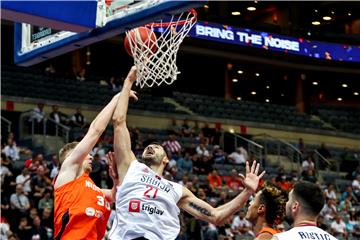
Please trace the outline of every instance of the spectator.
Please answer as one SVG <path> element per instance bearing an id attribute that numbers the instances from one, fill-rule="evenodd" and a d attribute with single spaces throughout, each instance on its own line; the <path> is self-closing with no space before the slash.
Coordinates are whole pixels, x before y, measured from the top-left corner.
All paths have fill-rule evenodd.
<path id="1" fill-rule="evenodd" d="M 327 159 L 331 158 L 331 155 L 325 144 L 326 143 L 322 143 L 320 149 L 319 147 L 318 151 L 323 157 Z"/>
<path id="2" fill-rule="evenodd" d="M 25 164 L 29 169 L 31 173 L 33 173 L 37 171 L 37 170 L 40 166 L 43 167 L 44 171 L 44 174 L 47 174 L 49 171 L 47 167 L 45 160 L 44 162 L 44 157 L 42 153 L 35 153 L 30 161 L 26 160 Z"/>
<path id="3" fill-rule="evenodd" d="M 302 180 L 314 183 L 318 182 L 317 181 L 317 179 L 315 175 L 314 176 L 314 171 L 310 169 L 309 168 L 303 177 Z"/>
<path id="4" fill-rule="evenodd" d="M 201 131 L 201 128 L 200 130 L 199 124 L 197 120 L 195 120 L 194 123 L 194 125 L 191 129 L 191 135 L 192 137 L 197 138 L 199 135 Z"/>
<path id="5" fill-rule="evenodd" d="M 58 135 L 60 130 L 61 132 L 61 128 L 57 128 L 56 123 L 66 125 L 68 124 L 68 116 L 65 114 L 59 111 L 59 106 L 57 105 L 53 105 L 52 107 L 52 111 L 49 116 L 49 118 L 53 120 L 55 123 L 49 121 L 49 134 L 54 135 L 56 134 L 56 128 L 58 132 Z"/>
<path id="6" fill-rule="evenodd" d="M 6 160 L 5 161 L 6 157 L 7 156 L 3 156 L 3 154 L 1 154 L 1 158 L 0 171 L 0 176 L 1 186 L 2 186 L 6 177 L 8 177 L 12 176 L 12 173 L 7 166 L 3 164 Z"/>
<path id="7" fill-rule="evenodd" d="M 51 191 L 52 191 L 52 183 L 50 179 L 45 175 L 45 171 L 42 165 L 37 168 L 36 175 L 31 178 L 31 184 L 33 191 L 33 196 L 35 199 L 35 204 L 38 204 L 38 201 L 44 196 L 46 188 L 47 189 Z"/>
<path id="8" fill-rule="evenodd" d="M 13 161 L 16 161 L 20 159 L 19 153 L 20 151 L 16 144 L 12 138 L 8 138 L 7 143 L 7 144 L 2 151 L 5 155 Z"/>
<path id="9" fill-rule="evenodd" d="M 277 184 L 281 189 L 285 191 L 289 191 L 291 187 L 292 187 L 291 182 L 289 182 L 286 176 L 287 175 L 282 175 L 280 179 L 281 180 L 277 182 Z"/>
<path id="10" fill-rule="evenodd" d="M 302 175 L 305 175 L 308 170 L 311 169 L 309 170 L 314 170 L 314 165 L 315 167 L 314 162 L 312 156 L 308 156 L 304 162 L 303 160 L 302 167 Z"/>
<path id="11" fill-rule="evenodd" d="M 360 173 L 359 176 L 358 174 L 354 180 L 353 179 L 352 186 L 353 192 L 355 193 L 357 198 L 359 198 L 360 196 Z"/>
<path id="12" fill-rule="evenodd" d="M 355 224 L 351 221 L 350 220 L 350 216 L 351 215 L 347 214 L 344 217 L 344 222 L 346 227 L 346 231 L 348 236 L 352 236 L 354 234 L 355 230 Z"/>
<path id="13" fill-rule="evenodd" d="M 191 173 L 193 169 L 193 163 L 189 154 L 189 153 L 186 152 L 184 158 L 180 157 L 177 162 L 177 165 L 179 172 L 184 173 Z"/>
<path id="14" fill-rule="evenodd" d="M 190 137 L 191 135 L 191 128 L 188 123 L 188 120 L 186 119 L 184 119 L 183 125 L 181 127 L 181 132 L 182 136 L 186 137 Z"/>
<path id="15" fill-rule="evenodd" d="M 118 92 L 120 91 L 122 87 L 120 82 L 119 79 L 113 76 L 113 77 L 110 78 L 110 85 L 113 92 Z"/>
<path id="16" fill-rule="evenodd" d="M 196 147 L 195 143 L 191 143 L 189 147 L 187 148 L 186 148 L 185 152 L 189 153 L 190 156 L 192 156 L 196 154 L 197 154 Z"/>
<path id="17" fill-rule="evenodd" d="M 328 184 L 327 190 L 326 188 L 324 192 L 326 199 L 334 199 L 338 198 L 336 196 L 336 194 L 334 190 L 334 186 L 331 182 L 330 184 Z"/>
<path id="18" fill-rule="evenodd" d="M 343 201 L 341 201 L 339 206 L 340 210 L 345 212 L 349 212 L 352 207 L 351 196 L 352 195 L 348 195 Z"/>
<path id="19" fill-rule="evenodd" d="M 204 126 L 201 130 L 202 134 L 203 134 L 204 138 L 208 139 L 208 143 L 211 143 L 212 145 L 214 134 L 215 134 L 215 130 L 214 128 L 210 128 L 210 126 L 208 122 L 207 122 L 203 124 L 205 125 Z"/>
<path id="20" fill-rule="evenodd" d="M 29 195 L 29 194 L 31 191 L 30 178 L 30 174 L 28 168 L 24 168 L 21 174 L 16 177 L 16 184 L 21 184 L 23 186 L 23 190 L 25 195 Z"/>
<path id="21" fill-rule="evenodd" d="M 245 163 L 248 157 L 247 151 L 242 147 L 238 147 L 235 152 L 231 153 L 228 157 L 229 161 L 230 162 L 234 164 L 246 165 L 245 164 Z"/>
<path id="22" fill-rule="evenodd" d="M 333 220 L 334 218 L 338 213 L 336 207 L 336 203 L 334 199 L 328 199 L 322 210 L 321 209 L 320 215 L 324 217 L 325 219 L 325 221 Z"/>
<path id="23" fill-rule="evenodd" d="M 236 193 L 243 188 L 243 186 L 242 182 L 239 177 L 237 172 L 236 169 L 232 169 L 231 174 L 231 176 L 227 178 L 226 184 L 232 191 Z"/>
<path id="24" fill-rule="evenodd" d="M 213 192 L 215 192 L 216 189 L 222 186 L 222 181 L 220 176 L 219 176 L 217 171 L 216 170 L 212 170 L 212 171 L 207 177 L 208 183 L 209 181 L 209 186 L 210 186 Z"/>
<path id="25" fill-rule="evenodd" d="M 360 175 L 360 165 L 358 165 L 355 171 L 353 171 L 351 175 L 352 177 L 352 179 L 356 179 L 357 176 Z"/>
<path id="26" fill-rule="evenodd" d="M 208 174 L 213 170 L 213 166 L 212 168 L 213 163 L 210 158 L 211 157 L 203 156 L 200 161 L 200 165 L 203 172 L 201 173 L 206 175 Z"/>
<path id="27" fill-rule="evenodd" d="M 27 196 L 23 194 L 23 187 L 21 184 L 17 184 L 19 185 L 16 185 L 16 193 L 13 193 L 10 198 L 10 204 L 12 209 L 15 210 L 15 214 L 18 216 L 24 216 L 26 213 L 30 208 L 30 204 L 29 200 Z"/>
<path id="28" fill-rule="evenodd" d="M 22 217 L 20 220 L 19 227 L 18 225 L 17 233 L 18 237 L 22 240 L 31 240 L 31 237 L 32 227 L 28 225 L 28 219 L 26 217 Z"/>
<path id="29" fill-rule="evenodd" d="M 57 176 L 59 170 L 58 169 L 58 158 L 57 154 L 54 154 L 52 157 L 52 163 L 50 175 L 50 178 L 53 179 Z"/>
<path id="30" fill-rule="evenodd" d="M 174 134 L 170 134 L 172 135 L 169 135 L 169 139 L 167 141 L 163 142 L 162 146 L 164 147 L 166 151 L 171 153 L 172 154 L 177 154 L 181 152 L 181 147 L 180 143 L 176 140 L 176 136 Z"/>
<path id="31" fill-rule="evenodd" d="M 206 148 L 204 143 L 200 143 L 199 146 L 197 146 L 196 150 L 197 154 L 201 157 L 205 156 L 209 157 L 210 155 L 209 151 Z"/>
<path id="32" fill-rule="evenodd" d="M 48 240 L 47 230 L 45 228 L 41 223 L 41 220 L 39 216 L 36 216 L 33 220 L 33 227 L 31 233 L 32 240 L 36 239 L 41 240 Z"/>
<path id="33" fill-rule="evenodd" d="M 298 148 L 301 153 L 304 154 L 305 152 L 305 144 L 303 139 L 301 138 L 299 138 L 298 144 Z"/>
<path id="34" fill-rule="evenodd" d="M 212 152 L 214 162 L 217 163 L 221 164 L 225 163 L 225 154 L 223 150 L 221 149 L 219 145 L 214 145 L 213 148 L 213 154 Z"/>
<path id="35" fill-rule="evenodd" d="M 346 239 L 347 232 L 346 231 L 346 226 L 341 217 L 339 216 L 341 215 L 337 215 L 336 214 L 335 219 L 331 224 L 331 228 L 332 234 L 333 235 L 336 237 Z"/>
<path id="36" fill-rule="evenodd" d="M 75 70 L 74 73 L 75 71 L 75 76 L 77 80 L 81 81 L 85 81 L 86 79 L 86 70 L 85 68 L 81 68 L 81 70 L 77 72 Z"/>
<path id="37" fill-rule="evenodd" d="M 43 131 L 43 125 L 45 118 L 46 114 L 43 109 L 44 109 L 45 104 L 43 103 L 38 103 L 36 107 L 32 110 L 29 120 L 30 125 L 30 129 L 32 129 L 32 123 L 34 128 L 34 133 L 42 133 Z"/>
<path id="38" fill-rule="evenodd" d="M 87 123 L 87 121 L 83 114 L 81 113 L 81 109 L 79 106 L 77 109 L 76 107 L 76 112 L 71 118 L 71 122 L 73 126 L 74 127 L 78 127 L 82 128 L 86 127 Z"/>
<path id="39" fill-rule="evenodd" d="M 232 223 L 231 227 L 232 231 L 234 234 L 242 236 L 243 235 L 247 235 L 251 234 L 249 232 L 251 228 L 251 223 L 247 220 L 245 218 L 245 213 L 242 209 L 239 214 L 240 215 L 235 216 Z"/>
<path id="40" fill-rule="evenodd" d="M 347 186 L 345 191 L 342 194 L 340 200 L 340 202 L 345 200 L 345 197 L 346 199 L 349 194 L 351 197 L 351 202 L 355 204 L 358 203 L 358 200 L 354 193 L 352 188 L 351 186 Z"/>
<path id="41" fill-rule="evenodd" d="M 48 207 L 45 207 L 42 212 L 41 222 L 42 224 L 45 228 L 51 230 L 49 229 L 53 230 L 54 226 L 53 218 L 52 213 L 52 209 Z"/>
<path id="42" fill-rule="evenodd" d="M 5 220 L 2 216 L 1 218 L 0 225 L 0 238 L 1 240 L 5 239 L 4 240 L 8 239 L 8 237 L 11 233 L 10 229 L 10 225 L 7 223 L 6 218 Z"/>
<path id="43" fill-rule="evenodd" d="M 42 209 L 48 208 L 52 209 L 54 205 L 54 202 L 52 198 L 51 197 L 51 192 L 47 190 L 48 191 L 45 191 L 43 198 L 41 198 L 39 202 L 38 207 L 39 210 L 44 210 Z"/>

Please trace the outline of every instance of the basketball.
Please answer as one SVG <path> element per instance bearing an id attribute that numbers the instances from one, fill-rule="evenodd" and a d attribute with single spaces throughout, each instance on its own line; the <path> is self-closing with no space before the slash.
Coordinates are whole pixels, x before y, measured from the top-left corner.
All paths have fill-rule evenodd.
<path id="1" fill-rule="evenodd" d="M 130 44 L 130 41 L 132 41 L 132 44 L 137 44 L 138 46 L 137 47 L 141 49 L 145 46 L 149 48 L 150 48 L 153 53 L 157 51 L 156 40 L 157 40 L 156 36 L 154 32 L 148 28 L 144 27 L 138 27 L 128 32 L 125 38 L 124 45 L 127 52 L 131 57 L 132 55 Z"/>

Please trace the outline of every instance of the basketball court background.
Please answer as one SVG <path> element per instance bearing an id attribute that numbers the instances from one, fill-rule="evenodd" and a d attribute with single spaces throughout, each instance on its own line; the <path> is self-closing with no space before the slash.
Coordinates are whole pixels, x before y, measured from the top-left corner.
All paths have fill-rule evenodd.
<path id="1" fill-rule="evenodd" d="M 324 2 L 303 4 L 299 3 L 237 2 L 184 2 L 165 4 L 152 10 L 145 8 L 148 13 L 146 20 L 141 13 L 130 18 L 109 19 L 117 12 L 121 13 L 122 6 L 132 2 L 118 2 L 104 13 L 103 19 L 108 15 L 110 25 L 106 25 L 94 11 L 98 6 L 92 1 L 82 1 L 90 10 L 85 24 L 78 18 L 70 19 L 80 21 L 73 24 L 63 24 L 64 19 L 52 20 L 52 28 L 41 26 L 28 29 L 28 43 L 23 42 L 21 25 L 12 23 L 22 15 L 14 15 L 14 10 L 7 15 L 4 11 L 13 10 L 6 0 L 2 6 L 2 17 L 12 21 L 2 21 L 2 101 L 2 138 L 5 145 L 8 131 L 15 132 L 17 144 L 38 152 L 42 152 L 49 163 L 58 146 L 66 140 L 65 136 L 41 135 L 29 132 L 24 123 L 26 111 L 35 107 L 38 102 L 46 102 L 45 113 L 50 114 L 52 105 L 57 104 L 63 112 L 71 116 L 76 106 L 81 106 L 84 114 L 90 121 L 97 111 L 112 95 L 111 86 L 99 86 L 101 81 L 109 82 L 112 77 L 122 79 L 134 61 L 126 53 L 123 46 L 124 31 L 154 20 L 165 13 L 181 12 L 189 8 L 197 8 L 199 25 L 209 27 L 206 34 L 195 26 L 180 48 L 177 61 L 180 74 L 173 85 L 140 90 L 140 104 L 130 104 L 130 126 L 139 128 L 144 137 L 150 133 L 161 141 L 167 139 L 167 131 L 171 118 L 177 119 L 180 126 L 186 118 L 192 127 L 199 120 L 201 128 L 208 121 L 211 128 L 221 128 L 224 132 L 220 146 L 229 154 L 241 145 L 252 155 L 262 159 L 269 173 L 268 178 L 277 177 L 280 165 L 286 169 L 286 175 L 290 176 L 291 169 L 301 171 L 301 161 L 313 153 L 317 163 L 317 177 L 324 187 L 330 182 L 334 183 L 339 197 L 353 181 L 352 175 L 359 163 L 359 95 L 360 89 L 359 80 L 359 7 L 357 2 L 336 3 Z M 265 37 L 273 36 L 279 39 L 297 42 L 301 48 L 309 40 L 308 56 L 280 46 L 280 50 L 256 43 L 255 37 L 248 41 L 241 42 L 238 33 L 245 33 L 249 36 L 260 35 L 264 41 Z M 66 26 L 66 30 L 79 31 L 65 40 L 25 54 L 19 54 L 23 44 L 31 45 L 35 41 L 41 42 L 47 34 L 55 34 L 59 32 L 58 26 Z M 233 165 L 227 162 L 224 164 L 213 165 L 223 177 L 228 175 Z M 325 160 L 317 152 L 324 141 L 332 156 Z M 178 136 L 184 148 L 190 147 L 190 143 L 200 144 L 193 138 Z M 15 175 L 19 174 L 25 163 L 25 157 L 15 162 Z M 49 23 L 48 15 L 41 18 L 25 18 L 29 21 Z M 51 65 L 57 70 L 54 77 L 43 72 Z M 74 13 L 67 12 L 67 7 L 60 16 L 78 16 L 74 6 Z M 84 81 L 76 80 L 82 69 L 86 69 Z M 235 34 L 234 40 L 225 34 L 229 29 Z M 301 149 L 300 138 L 305 141 L 305 149 Z M 29 67 L 16 67 L 14 62 Z M 355 213 L 358 214 L 358 205 L 354 204 Z M 252 6 L 256 7 L 255 12 L 247 9 Z M 322 20 L 328 14 L 332 20 Z M 318 20 L 321 25 L 313 25 Z M 205 174 L 195 174 L 203 178 Z M 210 143 L 209 151 L 213 151 Z M 348 214 L 353 214 L 350 208 Z"/>

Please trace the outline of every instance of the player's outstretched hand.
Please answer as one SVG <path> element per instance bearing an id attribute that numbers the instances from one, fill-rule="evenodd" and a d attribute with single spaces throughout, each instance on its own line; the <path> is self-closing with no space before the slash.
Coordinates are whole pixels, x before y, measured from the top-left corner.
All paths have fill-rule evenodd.
<path id="1" fill-rule="evenodd" d="M 129 72 L 125 80 L 126 82 L 127 80 L 130 81 L 132 83 L 134 83 L 136 81 L 137 77 L 137 70 L 136 66 L 132 66 L 132 67 Z"/>
<path id="2" fill-rule="evenodd" d="M 109 166 L 109 175 L 112 179 L 113 181 L 113 185 L 116 186 L 118 185 L 119 181 L 119 177 L 117 172 L 117 168 L 115 159 L 114 159 L 115 157 L 113 152 L 109 151 L 107 155 Z"/>
<path id="3" fill-rule="evenodd" d="M 253 161 L 251 168 L 250 170 L 249 162 L 247 160 L 246 165 L 246 178 L 243 174 L 239 174 L 240 177 L 243 182 L 244 186 L 249 190 L 253 191 L 254 192 L 256 191 L 259 183 L 259 180 L 264 176 L 265 172 L 264 170 L 259 176 L 258 174 L 260 166 L 260 164 L 255 161 Z"/>

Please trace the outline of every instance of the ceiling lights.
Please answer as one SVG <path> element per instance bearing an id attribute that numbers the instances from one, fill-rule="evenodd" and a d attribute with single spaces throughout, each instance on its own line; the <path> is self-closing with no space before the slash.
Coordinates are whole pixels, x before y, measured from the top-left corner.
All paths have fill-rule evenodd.
<path id="1" fill-rule="evenodd" d="M 267 84 L 266 89 L 270 89 L 270 86 L 268 85 Z"/>
<path id="2" fill-rule="evenodd" d="M 265 102 L 269 103 L 271 101 L 269 99 L 265 99 Z"/>
<path id="3" fill-rule="evenodd" d="M 259 77 L 261 75 L 259 73 L 255 73 L 255 76 Z"/>
<path id="4" fill-rule="evenodd" d="M 256 9 L 257 8 L 253 6 L 250 6 L 246 8 L 248 9 L 246 10 L 251 11 L 255 11 Z"/>
<path id="5" fill-rule="evenodd" d="M 231 14 L 235 16 L 238 16 L 242 14 L 238 11 L 233 11 Z"/>
<path id="6" fill-rule="evenodd" d="M 256 95 L 257 93 L 254 91 L 251 92 L 252 95 Z"/>
<path id="7" fill-rule="evenodd" d="M 239 101 L 243 99 L 241 97 L 237 97 L 238 102 Z"/>
<path id="8" fill-rule="evenodd" d="M 339 97 L 338 99 L 337 97 L 337 101 L 342 101 L 343 99 Z"/>
<path id="9" fill-rule="evenodd" d="M 315 25 L 316 26 L 321 24 L 320 21 L 314 21 L 313 20 L 312 25 Z"/>
<path id="10" fill-rule="evenodd" d="M 311 83 L 314 85 L 318 85 L 318 82 L 315 81 Z"/>
<path id="11" fill-rule="evenodd" d="M 232 82 L 236 83 L 237 81 L 238 83 L 238 79 L 234 79 L 236 78 L 232 79 Z"/>
<path id="12" fill-rule="evenodd" d="M 342 84 L 343 89 L 344 88 L 347 88 L 348 86 L 348 85 L 344 83 L 345 84 Z"/>
<path id="13" fill-rule="evenodd" d="M 241 70 L 236 71 L 239 73 L 237 74 L 243 74 L 243 71 Z"/>
<path id="14" fill-rule="evenodd" d="M 352 93 L 356 96 L 358 96 L 360 94 L 357 92 Z"/>
<path id="15" fill-rule="evenodd" d="M 330 16 L 325 16 L 324 15 L 323 20 L 328 21 L 332 19 Z"/>

